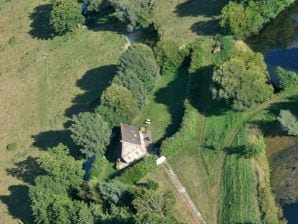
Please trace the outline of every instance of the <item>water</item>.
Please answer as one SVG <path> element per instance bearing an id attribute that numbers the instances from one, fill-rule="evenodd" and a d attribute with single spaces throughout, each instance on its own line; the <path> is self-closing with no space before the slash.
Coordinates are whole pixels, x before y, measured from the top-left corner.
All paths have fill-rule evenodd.
<path id="1" fill-rule="evenodd" d="M 297 1 L 267 25 L 263 29 L 259 34 L 248 39 L 247 42 L 252 49 L 263 53 L 265 62 L 266 62 L 272 81 L 276 82 L 276 75 L 275 71 L 277 66 L 280 66 L 288 70 L 294 71 L 298 73 L 298 1 Z M 288 220 L 288 224 L 298 224 L 298 201 L 284 201 L 285 198 L 287 198 L 289 193 L 295 194 L 293 198 L 298 198 L 298 187 L 297 181 L 290 178 L 295 173 L 296 165 L 294 165 L 289 169 L 285 168 L 282 173 L 280 168 L 286 165 L 293 156 L 293 153 L 287 154 L 286 149 L 287 142 L 283 141 L 279 148 L 280 152 L 276 156 L 277 160 L 274 162 L 271 156 L 271 162 L 273 191 L 275 192 L 278 199 L 283 202 L 282 206 L 285 218 Z M 268 149 L 272 151 L 275 146 L 267 145 Z M 278 135 L 279 141 L 284 137 Z M 295 164 L 296 160 L 291 162 L 291 164 Z M 288 182 L 284 185 L 282 185 L 283 182 Z M 278 187 L 274 188 L 274 186 L 280 186 Z M 295 148 L 298 145 L 294 145 Z"/>
<path id="2" fill-rule="evenodd" d="M 275 78 L 275 70 L 278 65 L 288 70 L 292 70 L 298 73 L 298 1 L 297 1 L 275 19 L 271 22 L 265 26 L 258 36 L 254 36 L 248 39 L 247 41 L 251 48 L 255 50 L 263 53 L 266 64 L 267 62 L 268 69 L 274 81 Z"/>

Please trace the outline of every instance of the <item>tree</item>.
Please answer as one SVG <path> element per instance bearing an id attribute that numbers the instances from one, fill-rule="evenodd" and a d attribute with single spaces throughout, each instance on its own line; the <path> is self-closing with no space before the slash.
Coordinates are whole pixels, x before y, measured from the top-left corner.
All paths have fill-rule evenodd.
<path id="1" fill-rule="evenodd" d="M 33 215 L 35 218 L 36 223 L 42 223 L 46 224 L 57 223 L 74 223 L 73 218 L 76 213 L 74 208 L 72 199 L 69 197 L 76 194 L 80 186 L 83 182 L 83 177 L 84 171 L 82 168 L 82 161 L 76 161 L 73 157 L 69 155 L 69 151 L 67 147 L 61 144 L 56 147 L 50 148 L 46 153 L 41 156 L 38 160 L 40 167 L 45 170 L 47 174 L 38 176 L 35 180 L 35 184 L 29 188 L 29 195 L 31 202 L 31 207 Z"/>
<path id="2" fill-rule="evenodd" d="M 137 211 L 137 215 L 141 216 L 144 214 L 149 214 L 147 213 L 155 214 L 162 218 L 164 218 L 171 215 L 173 207 L 174 207 L 175 203 L 175 198 L 171 192 L 169 191 L 164 191 L 160 193 L 158 191 L 144 188 L 140 188 L 136 193 L 135 199 L 134 199 L 132 203 L 134 207 Z"/>
<path id="3" fill-rule="evenodd" d="M 71 133 L 71 137 L 76 144 L 82 147 L 81 152 L 88 157 L 94 156 L 100 157 L 105 154 L 106 147 L 110 141 L 111 132 L 111 128 L 106 121 L 105 122 L 100 114 L 94 113 L 84 112 L 86 113 L 81 113 L 77 115 L 73 115 L 72 122 L 70 129 Z"/>
<path id="4" fill-rule="evenodd" d="M 76 26 L 77 24 L 81 24 L 84 23 L 84 18 L 81 12 L 82 11 L 80 3 L 77 2 L 79 1 L 73 0 L 53 0 L 53 7 L 50 14 L 50 24 L 58 34 L 64 34 L 65 32 L 73 30 Z"/>
<path id="5" fill-rule="evenodd" d="M 128 48 L 125 52 L 121 54 L 118 64 L 118 72 L 116 77 L 124 75 L 124 76 L 128 75 L 132 79 L 136 80 L 136 76 L 140 80 L 144 89 L 146 96 L 148 96 L 153 91 L 156 81 L 159 76 L 159 67 L 157 64 L 152 51 L 149 47 L 143 44 L 134 44 Z M 120 78 L 123 82 L 123 86 L 125 81 L 126 76 L 125 78 Z M 119 81 L 117 82 L 121 85 Z"/>
<path id="6" fill-rule="evenodd" d="M 236 110 L 245 110 L 259 103 L 261 103 L 269 99 L 273 94 L 273 88 L 269 81 L 269 76 L 262 55 L 258 53 L 246 52 L 238 51 L 240 52 L 236 52 L 225 61 L 222 62 L 215 70 L 212 77 L 213 85 L 211 89 L 213 94 L 213 97 L 217 99 L 223 99 Z"/>
<path id="7" fill-rule="evenodd" d="M 111 128 L 116 127 L 117 127 L 121 124 L 119 123 L 128 123 L 128 119 L 118 114 L 112 109 L 106 106 L 100 105 L 95 109 L 95 113 L 96 113 L 100 114 L 103 119 L 108 123 Z"/>
<path id="8" fill-rule="evenodd" d="M 298 134 L 298 123 L 296 117 L 288 110 L 281 110 L 279 116 L 278 115 L 277 119 L 280 123 L 284 130 L 288 132 L 289 135 L 293 135 L 297 136 Z"/>
<path id="9" fill-rule="evenodd" d="M 286 70 L 281 67 L 277 67 L 276 70 L 278 78 L 278 87 L 283 90 L 289 88 L 289 87 L 297 85 L 298 81 L 298 74 L 293 71 Z"/>
<path id="10" fill-rule="evenodd" d="M 161 68 L 162 74 L 164 74 L 168 71 L 171 72 L 175 72 L 182 64 L 185 58 L 188 53 L 188 49 L 185 47 L 180 49 L 178 45 L 175 41 L 169 40 L 164 40 L 157 42 L 157 43 L 154 49 L 154 53 L 157 61 Z"/>
<path id="11" fill-rule="evenodd" d="M 101 105 L 109 108 L 117 114 L 126 118 L 129 119 L 136 115 L 137 111 L 138 111 L 136 102 L 131 92 L 126 88 L 117 84 L 113 83 L 102 93 L 101 98 Z"/>
<path id="12" fill-rule="evenodd" d="M 108 182 L 103 182 L 98 185 L 99 191 L 101 196 L 106 203 L 109 204 L 121 205 L 125 204 L 125 198 L 127 195 L 127 185 L 126 185 L 120 181 L 116 180 L 112 180 Z"/>
<path id="13" fill-rule="evenodd" d="M 38 159 L 38 163 L 39 163 L 41 168 L 45 170 L 50 177 L 52 177 L 53 181 L 58 182 L 62 184 L 67 187 L 69 187 L 75 190 L 79 188 L 83 181 L 84 170 L 82 168 L 82 161 L 76 161 L 73 157 L 69 155 L 69 149 L 64 144 L 60 144 L 56 147 L 53 147 L 48 149 L 47 153 L 42 156 Z"/>
<path id="14" fill-rule="evenodd" d="M 116 11 L 116 15 L 118 19 L 126 23 L 127 23 L 127 27 L 130 31 L 137 28 L 147 28 L 152 22 L 152 1 L 148 0 L 108 0 L 108 1 L 114 9 Z"/>

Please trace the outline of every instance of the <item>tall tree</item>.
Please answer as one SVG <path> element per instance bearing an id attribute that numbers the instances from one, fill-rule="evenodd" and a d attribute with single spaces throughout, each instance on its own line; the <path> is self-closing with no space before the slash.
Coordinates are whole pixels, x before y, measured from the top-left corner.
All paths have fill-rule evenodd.
<path id="1" fill-rule="evenodd" d="M 107 107 L 111 109 L 119 115 L 124 117 L 128 119 L 131 119 L 134 115 L 135 117 L 137 110 L 138 112 L 136 100 L 134 98 L 131 92 L 126 88 L 117 84 L 114 83 L 110 86 L 102 93 L 101 98 L 101 105 Z"/>
<path id="2" fill-rule="evenodd" d="M 64 34 L 65 32 L 73 30 L 76 26 L 78 24 L 83 24 L 85 19 L 84 18 L 81 12 L 82 11 L 81 6 L 79 2 L 75 0 L 52 0 L 53 6 L 50 15 L 50 24 L 58 34 Z"/>
<path id="3" fill-rule="evenodd" d="M 73 116 L 72 120 L 72 124 L 70 128 L 71 132 L 71 137 L 76 144 L 82 147 L 81 152 L 87 156 L 87 157 L 96 156 L 100 157 L 104 155 L 106 150 L 106 146 L 109 144 L 111 133 L 111 128 L 108 124 L 102 117 L 100 114 L 94 113 L 84 112 L 86 113 L 81 113 Z"/>
<path id="4" fill-rule="evenodd" d="M 128 24 L 127 25 L 128 30 L 132 30 L 136 28 L 145 28 L 149 26 L 152 22 L 152 1 L 148 0 L 108 0 L 108 3 L 109 2 L 116 12 L 117 17 L 122 21 Z"/>
<path id="5" fill-rule="evenodd" d="M 269 76 L 262 55 L 258 53 L 246 52 L 239 51 L 234 53 L 231 57 L 221 63 L 215 70 L 212 77 L 213 84 L 212 89 L 213 97 L 219 99 L 223 99 L 236 110 L 245 110 L 259 103 L 261 103 L 269 99 L 273 94 L 273 88 L 269 81 Z"/>

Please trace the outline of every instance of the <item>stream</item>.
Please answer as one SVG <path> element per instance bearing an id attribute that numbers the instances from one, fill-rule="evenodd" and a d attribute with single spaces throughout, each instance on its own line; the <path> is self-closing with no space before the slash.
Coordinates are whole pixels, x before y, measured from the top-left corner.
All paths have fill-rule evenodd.
<path id="1" fill-rule="evenodd" d="M 285 218 L 288 220 L 288 224 L 298 224 L 298 137 L 287 136 L 285 132 L 281 130 L 280 126 L 277 124 L 271 128 L 266 135 L 267 155 L 270 163 L 271 175 L 271 180 L 273 191 L 282 207 Z M 298 72 L 298 1 L 297 1 L 276 18 L 266 25 L 257 36 L 253 36 L 245 40 L 254 51 L 262 52 L 270 74 L 272 82 L 276 82 L 276 74 L 275 70 L 278 65 L 288 70 Z M 294 97 L 292 103 L 288 102 L 284 104 L 285 109 L 290 109 L 294 114 L 298 115 L 298 97 Z"/>

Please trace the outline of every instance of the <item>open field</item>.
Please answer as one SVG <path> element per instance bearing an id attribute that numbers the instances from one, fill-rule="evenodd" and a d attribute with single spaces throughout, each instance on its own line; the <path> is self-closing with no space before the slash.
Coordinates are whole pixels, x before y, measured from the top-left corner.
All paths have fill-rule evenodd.
<path id="1" fill-rule="evenodd" d="M 219 29 L 218 20 L 218 16 L 222 8 L 226 4 L 226 0 L 221 1 L 199 0 L 173 0 L 169 1 L 159 0 L 155 0 L 154 3 L 154 19 L 156 23 L 160 29 L 162 39 L 171 39 L 178 42 L 179 44 L 183 44 L 190 43 L 199 36 L 211 36 L 215 34 Z"/>
<path id="2" fill-rule="evenodd" d="M 11 224 L 18 223 L 13 218 L 19 217 L 26 224 L 32 223 L 28 214 L 27 185 L 31 182 L 21 176 L 36 168 L 36 161 L 33 157 L 38 156 L 40 152 L 37 148 L 43 149 L 61 142 L 72 146 L 68 132 L 64 129 L 70 117 L 75 113 L 92 110 L 97 104 L 102 90 L 106 87 L 113 76 L 115 69 L 115 64 L 122 49 L 126 42 L 125 38 L 115 31 L 111 31 L 107 28 L 98 31 L 94 31 L 81 28 L 63 37 L 51 37 L 47 22 L 48 18 L 49 1 L 38 0 L 28 1 L 1 1 L 0 38 L 0 141 L 1 158 L 0 169 L 1 174 L 0 195 L 0 223 Z M 13 151 L 6 151 L 6 145 L 13 142 L 17 143 L 17 149 Z M 8 175 L 7 170 L 16 168 L 18 169 Z M 36 148 L 31 147 L 32 143 Z"/>

